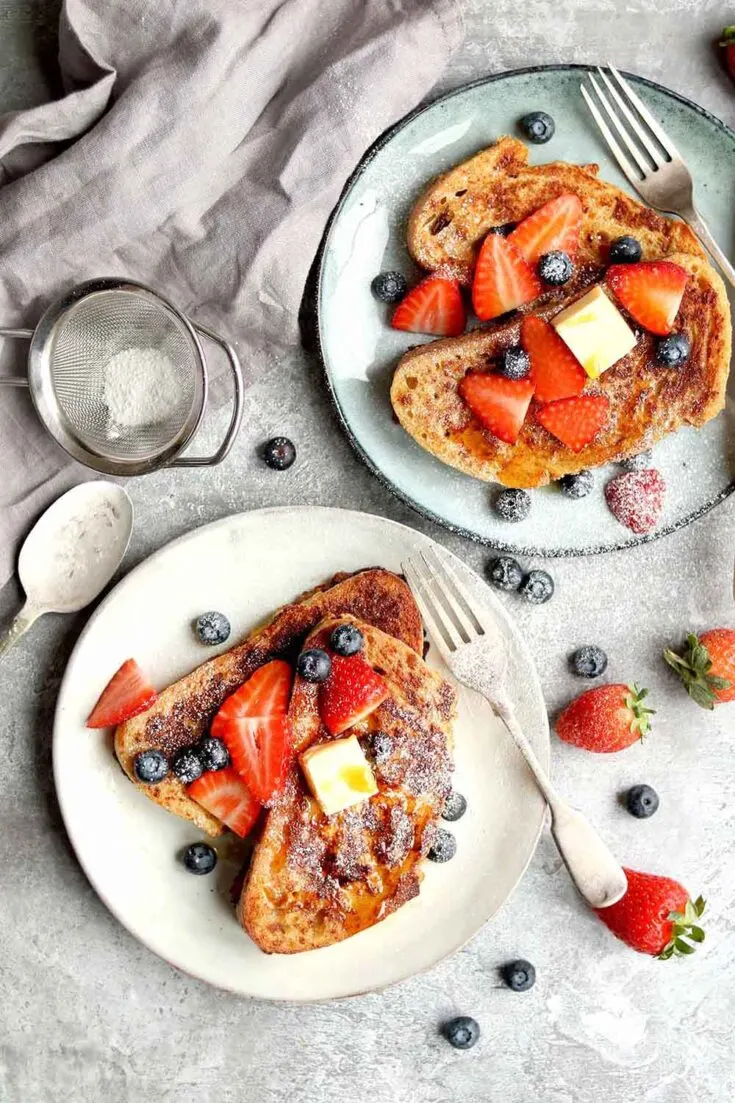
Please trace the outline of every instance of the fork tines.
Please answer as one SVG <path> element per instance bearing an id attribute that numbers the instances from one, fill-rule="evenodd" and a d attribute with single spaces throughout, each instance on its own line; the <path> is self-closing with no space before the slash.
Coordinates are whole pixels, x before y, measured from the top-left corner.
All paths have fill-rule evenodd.
<path id="1" fill-rule="evenodd" d="M 587 74 L 592 90 L 581 84 L 582 94 L 599 128 L 623 171 L 634 186 L 670 161 L 681 160 L 681 155 L 674 144 L 630 85 L 612 65 L 608 68 L 615 82 L 598 66 L 597 71 L 606 91 L 600 85 L 592 73 Z M 621 141 L 630 156 L 623 151 Z M 605 118 L 612 124 L 612 130 Z"/>
<path id="2" fill-rule="evenodd" d="M 457 651 L 461 646 L 485 635 L 487 630 L 482 617 L 465 586 L 454 569 L 436 549 L 430 548 L 403 562 L 402 567 L 411 588 L 429 632 L 439 644 L 443 643 L 450 653 Z"/>

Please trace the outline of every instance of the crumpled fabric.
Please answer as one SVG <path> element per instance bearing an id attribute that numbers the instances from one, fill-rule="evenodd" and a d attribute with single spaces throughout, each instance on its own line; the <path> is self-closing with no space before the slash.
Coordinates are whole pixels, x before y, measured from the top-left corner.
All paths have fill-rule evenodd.
<path id="1" fill-rule="evenodd" d="M 157 288 L 180 308 L 232 341 L 240 356 L 247 385 L 275 364 L 274 350 L 298 343 L 298 308 L 306 278 L 328 216 L 350 171 L 377 136 L 429 93 L 461 40 L 461 20 L 455 0 L 163 0 L 65 0 L 60 23 L 60 64 L 65 94 L 60 100 L 0 117 L 0 326 L 33 326 L 49 303 L 80 281 L 103 275 L 127 276 Z M 0 386 L 0 588 L 11 575 L 18 542 L 36 516 L 58 493 L 90 473 L 68 459 L 42 428 L 26 391 Z M 0 352 L 0 376 L 23 372 L 23 347 L 6 339 Z"/>

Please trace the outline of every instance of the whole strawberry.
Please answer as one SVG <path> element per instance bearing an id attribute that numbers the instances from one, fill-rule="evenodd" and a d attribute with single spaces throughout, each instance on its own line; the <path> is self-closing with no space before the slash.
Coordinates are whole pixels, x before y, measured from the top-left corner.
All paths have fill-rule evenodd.
<path id="1" fill-rule="evenodd" d="M 712 710 L 716 704 L 735 700 L 735 629 L 717 628 L 706 631 L 698 637 L 691 632 L 687 637 L 686 644 L 679 654 L 668 647 L 663 653 L 665 661 L 676 671 L 692 699 L 701 707 Z"/>
<path id="2" fill-rule="evenodd" d="M 655 468 L 626 472 L 616 476 L 608 482 L 605 488 L 605 498 L 609 509 L 620 523 L 638 535 L 649 532 L 656 527 L 663 511 L 666 486 L 662 475 Z"/>
<path id="3" fill-rule="evenodd" d="M 639 688 L 637 685 L 613 684 L 601 686 L 583 693 L 569 704 L 558 717 L 556 723 L 556 732 L 562 740 L 587 750 L 599 753 L 610 753 L 624 749 L 648 733 L 650 729 L 650 716 L 655 712 L 644 705 L 649 690 Z"/>
<path id="4" fill-rule="evenodd" d="M 697 943 L 704 941 L 705 933 L 698 923 L 705 909 L 705 902 L 701 896 L 693 903 L 686 889 L 675 880 L 657 875 L 634 871 L 626 868 L 625 872 L 628 883 L 628 890 L 618 902 L 608 907 L 594 910 L 602 922 L 620 939 L 638 952 L 650 954 L 664 960 L 693 953 Z"/>
<path id="5" fill-rule="evenodd" d="M 735 26 L 732 25 L 724 28 L 719 45 L 724 48 L 726 66 L 732 78 L 735 79 Z"/>

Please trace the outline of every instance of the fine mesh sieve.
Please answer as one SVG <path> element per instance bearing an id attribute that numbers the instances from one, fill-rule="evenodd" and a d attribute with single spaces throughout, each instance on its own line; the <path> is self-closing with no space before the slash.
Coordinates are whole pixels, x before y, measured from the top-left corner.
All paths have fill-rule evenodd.
<path id="1" fill-rule="evenodd" d="M 86 465 L 107 474 L 138 475 L 164 466 L 206 466 L 220 462 L 228 454 L 239 428 L 242 415 L 242 379 L 239 361 L 231 346 L 211 330 L 195 324 L 154 291 L 131 281 L 99 279 L 80 286 L 46 310 L 35 331 L 0 329 L 0 335 L 30 338 L 27 379 L 0 379 L 0 384 L 29 386 L 38 414 L 49 432 L 68 453 Z M 208 457 L 183 457 L 179 456 L 197 430 L 206 405 L 208 385 L 207 364 L 199 334 L 217 343 L 227 356 L 234 380 L 233 411 L 225 440 L 216 453 Z"/>

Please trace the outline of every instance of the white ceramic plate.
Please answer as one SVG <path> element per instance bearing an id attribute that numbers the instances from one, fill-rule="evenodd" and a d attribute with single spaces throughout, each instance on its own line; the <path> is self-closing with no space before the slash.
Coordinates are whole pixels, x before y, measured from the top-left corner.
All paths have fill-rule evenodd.
<path id="1" fill-rule="evenodd" d="M 602 487 L 619 469 L 612 465 L 597 473 L 595 491 L 582 501 L 570 501 L 554 486 L 533 490 L 531 514 L 522 523 L 505 524 L 491 508 L 492 488 L 449 467 L 420 447 L 395 420 L 388 397 L 394 366 L 407 348 L 431 339 L 391 330 L 387 323 L 391 310 L 373 299 L 369 282 L 380 270 L 399 269 L 413 282 L 419 275 L 405 248 L 405 225 L 412 204 L 429 180 L 505 134 L 517 134 L 517 120 L 531 110 L 544 109 L 556 119 L 556 134 L 548 144 L 531 148 L 531 161 L 599 162 L 601 177 L 631 191 L 608 152 L 578 91 L 587 66 L 551 66 L 498 74 L 452 92 L 403 119 L 367 152 L 345 189 L 324 242 L 318 291 L 319 339 L 327 376 L 343 425 L 360 456 L 387 487 L 427 517 L 476 540 L 522 554 L 576 555 L 622 548 L 661 536 L 690 522 L 735 489 L 735 376 L 732 372 L 727 410 L 700 431 L 684 429 L 655 446 L 654 458 L 667 483 L 666 507 L 656 531 L 637 537 L 617 522 L 605 505 Z M 735 240 L 735 207 L 732 202 L 732 167 L 735 156 L 735 133 L 703 109 L 668 90 L 639 78 L 631 78 L 637 91 L 660 120 L 693 169 L 699 206 L 726 252 Z"/>
<path id="2" fill-rule="evenodd" d="M 431 541 L 407 527 L 373 516 L 341 510 L 303 507 L 257 511 L 224 519 L 178 539 L 132 571 L 93 614 L 69 661 L 60 692 L 54 728 L 54 776 L 65 825 L 85 873 L 109 909 L 142 942 L 173 965 L 209 983 L 241 994 L 273 999 L 318 1000 L 378 989 L 428 968 L 469 940 L 510 895 L 528 864 L 543 825 L 544 806 L 515 748 L 484 702 L 467 693 L 462 698 L 456 734 L 456 787 L 468 797 L 468 812 L 455 826 L 459 852 L 451 863 L 428 866 L 420 895 L 379 925 L 336 946 L 293 956 L 267 956 L 254 946 L 237 923 L 227 900 L 236 865 L 221 859 L 213 877 L 193 877 L 176 859 L 183 846 L 202 837 L 201 833 L 146 799 L 125 777 L 111 754 L 111 735 L 85 729 L 84 722 L 102 686 L 125 659 L 134 655 L 158 687 L 167 685 L 214 654 L 197 643 L 190 626 L 197 613 L 213 608 L 225 611 L 233 624 L 233 643 L 278 606 L 342 569 L 349 571 L 378 564 L 399 571 L 402 558 Z M 465 567 L 461 568 L 495 616 L 507 640 L 519 717 L 542 762 L 548 763 L 549 743 L 546 712 L 534 664 L 515 626 L 484 583 Z"/>

